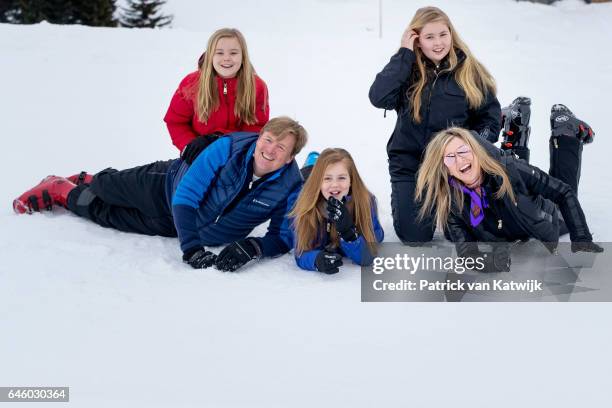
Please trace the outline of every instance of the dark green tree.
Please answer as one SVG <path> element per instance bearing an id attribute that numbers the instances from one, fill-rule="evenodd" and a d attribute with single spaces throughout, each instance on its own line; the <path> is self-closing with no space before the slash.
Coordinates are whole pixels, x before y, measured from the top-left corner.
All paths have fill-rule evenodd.
<path id="1" fill-rule="evenodd" d="M 91 26 L 99 26 L 114 27 L 118 25 L 114 15 L 116 9 L 115 0 L 72 0 L 74 7 L 74 15 L 76 23 Z"/>
<path id="2" fill-rule="evenodd" d="M 81 24 L 93 26 L 116 26 L 117 23 L 113 15 L 116 9 L 115 0 L 0 0 L 0 22 L 6 22 L 20 24 L 33 24 L 45 20 L 51 23 L 60 24 Z"/>
<path id="3" fill-rule="evenodd" d="M 166 2 L 166 0 L 127 0 L 127 7 L 122 7 L 122 15 L 120 18 L 120 25 L 124 27 L 133 28 L 151 28 L 168 26 L 172 21 L 173 15 L 162 15 L 161 8 Z"/>

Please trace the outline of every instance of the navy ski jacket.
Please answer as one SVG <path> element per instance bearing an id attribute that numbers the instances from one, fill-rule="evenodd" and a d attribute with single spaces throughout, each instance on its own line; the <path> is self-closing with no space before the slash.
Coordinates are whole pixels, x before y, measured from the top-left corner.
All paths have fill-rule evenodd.
<path id="1" fill-rule="evenodd" d="M 204 245 L 216 246 L 245 238 L 257 226 L 270 220 L 266 235 L 258 240 L 262 249 L 262 255 L 266 257 L 281 255 L 290 249 L 279 235 L 287 210 L 287 200 L 291 193 L 301 187 L 302 178 L 295 160 L 275 172 L 245 195 L 242 199 L 227 212 L 225 210 L 240 192 L 253 167 L 253 156 L 258 135 L 250 132 L 237 132 L 221 138 L 212 144 L 199 155 L 190 167 L 179 158 L 171 165 L 166 182 L 166 194 L 171 207 L 175 225 L 183 252 Z"/>
<path id="2" fill-rule="evenodd" d="M 387 110 L 395 110 L 397 114 L 396 126 L 387 144 L 391 181 L 414 181 L 424 151 L 431 138 L 438 132 L 452 126 L 458 126 L 476 131 L 481 137 L 493 143 L 497 141 L 501 126 L 501 107 L 496 97 L 490 91 L 486 96 L 481 106 L 476 109 L 470 108 L 464 91 L 456 80 L 454 71 L 445 70 L 448 66 L 447 58 L 441 62 L 439 67 L 434 66 L 432 62 L 426 59 L 428 79 L 422 93 L 422 101 L 420 111 L 421 121 L 417 124 L 412 118 L 409 88 L 419 79 L 415 53 L 407 48 L 400 48 L 376 78 L 369 91 L 370 102 L 376 107 Z M 463 63 L 465 57 L 463 53 L 458 51 L 459 64 Z"/>
<path id="3" fill-rule="evenodd" d="M 497 226 L 498 231 L 491 232 L 486 229 L 489 224 L 484 222 L 475 227 L 470 225 L 470 207 L 467 201 L 459 209 L 453 204 L 448 220 L 447 228 L 451 241 L 455 243 L 459 257 L 477 251 L 476 242 L 494 242 L 500 240 L 499 236 L 504 230 L 525 231 L 527 235 L 543 242 L 557 243 L 559 239 L 559 209 L 563 217 L 573 242 L 580 241 L 592 242 L 592 236 L 589 230 L 584 213 L 575 193 L 569 185 L 505 151 L 499 149 L 483 140 L 477 140 L 496 161 L 500 162 L 507 172 L 517 201 L 513 203 L 507 195 L 497 200 L 494 195 L 502 184 L 501 176 L 485 176 L 485 187 L 489 197 L 490 207 L 496 209 L 496 218 L 493 224 Z M 502 240 L 510 241 L 523 238 L 522 236 L 509 236 Z"/>
<path id="4" fill-rule="evenodd" d="M 355 263 L 359 265 L 370 265 L 373 261 L 373 257 L 368 248 L 365 238 L 360 233 L 356 241 L 348 242 L 340 237 L 340 247 L 337 251 L 342 255 L 348 257 Z M 321 252 L 330 241 L 329 236 L 325 230 L 326 226 L 324 224 L 319 234 L 322 238 L 320 245 L 313 249 L 299 254 L 294 251 L 296 263 L 301 269 L 315 271 L 317 270 L 315 263 L 317 255 Z M 284 223 L 282 235 L 285 242 L 289 247 L 294 248 L 297 242 L 295 229 L 291 219 L 287 218 Z M 384 238 L 384 231 L 378 220 L 374 198 L 372 200 L 373 205 L 371 209 L 372 213 L 373 227 L 374 234 L 377 242 L 382 242 Z M 289 208 L 292 208 L 300 191 L 295 191 L 289 199 Z"/>

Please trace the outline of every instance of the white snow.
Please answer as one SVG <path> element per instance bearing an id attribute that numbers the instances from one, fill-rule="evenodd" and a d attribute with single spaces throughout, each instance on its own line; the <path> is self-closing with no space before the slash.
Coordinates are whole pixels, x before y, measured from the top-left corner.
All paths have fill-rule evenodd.
<path id="1" fill-rule="evenodd" d="M 397 241 L 392 227 L 385 145 L 396 118 L 372 107 L 366 97 L 370 84 L 399 45 L 401 34 L 421 1 L 383 0 L 383 39 L 378 38 L 378 1 L 370 0 L 210 2 L 174 0 L 164 10 L 175 15 L 173 30 L 133 30 L 40 24 L 32 26 L 0 25 L 0 143 L 2 154 L 0 266 L 0 386 L 71 386 L 70 405 L 88 407 L 163 407 L 462 406 L 608 406 L 610 398 L 611 304 L 477 304 L 361 303 L 359 269 L 351 264 L 334 277 L 298 270 L 291 255 L 261 262 L 233 275 L 212 270 L 195 271 L 182 264 L 177 240 L 128 234 L 106 229 L 62 211 L 17 217 L 11 209 L 11 200 L 48 174 L 69 175 L 82 170 L 94 172 L 109 166 L 121 169 L 177 155 L 162 120 L 171 96 L 182 77 L 193 69 L 210 33 L 222 26 L 238 26 L 246 36 L 255 68 L 269 86 L 272 116 L 287 114 L 299 120 L 310 132 L 310 143 L 298 159 L 301 163 L 308 151 L 336 145 L 351 150 L 370 189 L 376 194 L 387 241 Z M 520 94 L 532 97 L 532 163 L 548 170 L 549 109 L 553 103 L 564 103 L 597 131 L 594 144 L 584 148 L 580 197 L 596 241 L 612 241 L 611 183 L 607 173 L 611 150 L 608 97 L 612 89 L 612 58 L 610 51 L 612 4 L 590 4 L 569 0 L 551 6 L 506 0 L 436 1 L 449 14 L 460 34 L 497 79 L 500 101 L 505 105 Z"/>

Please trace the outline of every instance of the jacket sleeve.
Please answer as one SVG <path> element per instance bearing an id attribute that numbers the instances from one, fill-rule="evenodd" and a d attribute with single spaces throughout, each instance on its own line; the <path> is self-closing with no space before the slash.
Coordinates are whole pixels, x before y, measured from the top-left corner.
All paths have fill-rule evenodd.
<path id="1" fill-rule="evenodd" d="M 340 246 L 345 255 L 351 259 L 355 263 L 362 266 L 372 265 L 374 257 L 369 248 L 367 242 L 361 233 L 355 241 L 348 242 L 341 238 L 340 239 Z M 384 232 L 379 222 L 375 204 L 373 204 L 372 209 L 373 233 L 374 231 L 375 238 L 378 243 L 382 242 L 384 238 Z"/>
<path id="2" fill-rule="evenodd" d="M 287 211 L 285 206 L 279 206 L 274 212 L 272 216 L 265 236 L 260 239 L 262 250 L 262 257 L 274 257 L 279 256 L 288 252 L 290 248 L 283 238 L 282 233 L 283 225 L 286 219 L 286 215 Z"/>
<path id="3" fill-rule="evenodd" d="M 477 133 L 481 137 L 489 142 L 494 143 L 498 141 L 501 128 L 501 107 L 499 102 L 493 92 L 489 91 L 482 105 L 478 108 L 470 111 L 470 115 L 469 128 Z"/>
<path id="4" fill-rule="evenodd" d="M 305 270 L 316 271 L 315 259 L 321 250 L 317 249 L 307 251 L 299 255 L 295 249 L 297 242 L 295 238 L 295 229 L 291 218 L 286 217 L 282 225 L 281 236 L 288 247 L 294 249 L 294 256 L 298 267 Z M 301 191 L 302 185 L 301 185 L 293 191 L 288 198 L 287 213 L 289 213 L 293 208 Z"/>
<path id="5" fill-rule="evenodd" d="M 231 139 L 229 137 L 220 139 L 213 143 L 198 156 L 180 181 L 172 198 L 172 213 L 182 252 L 201 245 L 197 228 L 197 211 L 211 184 L 216 177 L 220 168 L 224 166 L 230 155 Z"/>
<path id="6" fill-rule="evenodd" d="M 192 126 L 192 121 L 194 113 L 194 104 L 192 98 L 185 97 L 185 91 L 186 87 L 191 86 L 197 79 L 196 73 L 192 73 L 183 79 L 179 85 L 172 98 L 168 109 L 164 118 L 166 124 L 173 144 L 182 152 L 185 146 L 191 142 L 197 135 Z"/>
<path id="7" fill-rule="evenodd" d="M 266 235 L 262 238 L 258 238 L 262 248 L 262 256 L 267 257 L 272 257 L 279 256 L 289 251 L 293 246 L 293 232 L 291 220 L 287 215 L 292 209 L 301 189 L 301 182 L 287 197 L 286 201 L 280 204 L 274 212 L 271 219 Z"/>
<path id="8" fill-rule="evenodd" d="M 585 216 L 577 197 L 571 187 L 567 184 L 556 178 L 552 177 L 538 168 L 520 160 L 513 160 L 514 164 L 527 188 L 531 194 L 537 194 L 554 202 L 559 208 L 570 233 L 570 238 L 572 242 L 581 241 L 592 241 L 592 236 L 588 228 Z"/>
<path id="9" fill-rule="evenodd" d="M 447 230 L 451 240 L 455 245 L 458 258 L 459 257 L 464 257 L 471 256 L 479 252 L 476 240 L 461 216 L 454 211 L 450 211 L 447 223 Z"/>
<path id="10" fill-rule="evenodd" d="M 258 77 L 256 77 L 256 99 L 255 112 L 257 121 L 255 124 L 243 126 L 242 130 L 245 131 L 259 132 L 264 125 L 268 122 L 269 118 L 269 98 L 268 89 L 266 83 Z"/>
<path id="11" fill-rule="evenodd" d="M 321 251 L 321 249 L 314 249 L 309 251 L 306 251 L 300 255 L 295 254 L 296 265 L 302 269 L 312 271 L 317 271 L 316 264 L 315 265 L 316 258 Z"/>
<path id="12" fill-rule="evenodd" d="M 411 74 L 415 60 L 415 54 L 410 49 L 401 47 L 396 54 L 392 56 L 389 62 L 384 68 L 376 77 L 369 91 L 369 98 L 371 102 L 375 107 L 388 110 L 398 109 L 408 87 Z"/>

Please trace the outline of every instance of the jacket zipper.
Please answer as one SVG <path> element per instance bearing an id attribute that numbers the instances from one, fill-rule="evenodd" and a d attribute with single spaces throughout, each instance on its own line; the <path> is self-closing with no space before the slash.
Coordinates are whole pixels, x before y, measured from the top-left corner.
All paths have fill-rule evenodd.
<path id="1" fill-rule="evenodd" d="M 430 92 L 428 98 L 426 116 L 426 122 L 425 120 L 427 130 L 429 127 L 429 119 L 431 100 L 435 85 L 439 76 L 439 74 L 438 70 L 439 66 L 436 66 L 436 69 L 434 70 L 435 76 L 435 78 L 431 86 Z"/>
<path id="2" fill-rule="evenodd" d="M 555 136 L 553 139 L 553 142 L 555 149 L 558 149 L 558 140 Z"/>
<path id="3" fill-rule="evenodd" d="M 224 80 L 223 85 L 223 93 L 225 97 L 225 101 L 227 113 L 226 129 L 230 129 L 230 109 L 229 98 L 227 97 L 228 91 L 227 83 Z"/>

